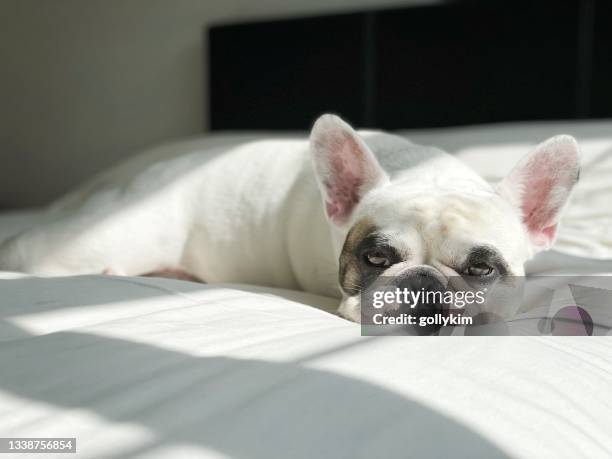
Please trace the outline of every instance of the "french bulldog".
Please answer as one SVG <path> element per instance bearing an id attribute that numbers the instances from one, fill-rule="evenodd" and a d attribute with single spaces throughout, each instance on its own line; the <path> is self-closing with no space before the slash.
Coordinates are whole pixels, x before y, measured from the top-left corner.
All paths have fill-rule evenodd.
<path id="1" fill-rule="evenodd" d="M 381 276 L 399 276 L 417 270 L 442 279 L 464 276 L 492 279 L 524 275 L 524 263 L 538 252 L 550 248 L 557 234 L 560 216 L 579 175 L 579 148 L 572 136 L 556 136 L 536 146 L 495 188 L 456 158 L 437 149 L 414 144 L 404 138 L 384 132 L 356 131 L 338 116 L 327 114 L 317 119 L 308 140 L 296 139 L 256 140 L 204 149 L 196 141 L 173 147 L 171 154 L 140 157 L 101 175 L 49 208 L 42 223 L 4 242 L 0 247 L 0 269 L 52 276 L 100 273 L 133 276 L 170 271 L 211 283 L 251 283 L 306 291 L 341 298 L 338 314 L 353 321 L 360 321 L 360 292 Z"/>

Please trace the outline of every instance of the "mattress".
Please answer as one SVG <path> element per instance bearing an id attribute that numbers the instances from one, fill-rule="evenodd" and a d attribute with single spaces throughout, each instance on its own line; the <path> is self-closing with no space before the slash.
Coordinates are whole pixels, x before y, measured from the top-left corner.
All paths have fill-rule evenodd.
<path id="1" fill-rule="evenodd" d="M 0 273 L 0 437 L 76 437 L 77 457 L 333 458 L 408 457 L 431 458 L 612 458 L 612 340 L 610 336 L 574 337 L 533 336 L 449 337 L 363 337 L 359 326 L 332 315 L 337 300 L 297 292 L 244 285 L 209 285 L 168 279 L 103 276 L 40 278 L 8 272 Z M 407 133 L 412 139 L 441 145 L 470 161 L 493 181 L 513 162 L 500 159 L 528 149 L 528 143 L 558 129 L 569 130 L 572 126 L 543 125 L 491 127 Z M 532 273 L 612 274 L 607 233 L 598 228 L 589 234 L 589 244 L 576 243 L 569 232 L 557 252 L 547 252 L 529 265 Z M 581 141 L 585 149 L 593 152 L 592 167 L 583 174 L 583 184 L 590 175 L 599 176 L 585 190 L 607 191 L 596 167 L 600 159 L 607 165 L 609 148 L 604 146 L 611 123 L 603 123 Z M 585 198 L 571 203 L 569 215 L 583 215 L 594 227 L 610 218 L 610 211 Z M 0 239 L 36 223 L 37 211 L 0 215 Z M 538 132 L 524 136 L 528 142 L 514 140 L 534 128 Z"/>

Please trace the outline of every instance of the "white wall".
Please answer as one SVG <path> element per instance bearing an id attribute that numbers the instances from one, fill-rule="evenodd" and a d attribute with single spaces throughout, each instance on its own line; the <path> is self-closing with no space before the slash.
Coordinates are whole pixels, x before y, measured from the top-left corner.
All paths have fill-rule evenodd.
<path id="1" fill-rule="evenodd" d="M 245 20 L 256 17 L 277 17 L 410 3 L 433 3 L 427 0 L 66 0 L 0 0 L 0 208 L 37 205 L 47 202 L 102 168 L 143 147 L 163 140 L 200 133 L 205 128 L 206 85 L 204 63 L 204 27 L 211 22 Z"/>

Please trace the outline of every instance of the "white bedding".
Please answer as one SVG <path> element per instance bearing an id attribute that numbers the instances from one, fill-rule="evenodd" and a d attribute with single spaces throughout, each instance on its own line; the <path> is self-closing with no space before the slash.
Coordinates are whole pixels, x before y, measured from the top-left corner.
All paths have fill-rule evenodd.
<path id="1" fill-rule="evenodd" d="M 77 437 L 78 457 L 122 457 L 353 458 L 357 457 L 474 458 L 612 458 L 612 338 L 494 337 L 447 338 L 361 337 L 359 327 L 330 314 L 336 301 L 299 293 L 254 287 L 206 285 L 163 279 L 98 276 L 40 279 L 4 272 L 0 279 L 0 437 Z M 608 240 L 598 225 L 611 217 L 594 199 L 573 202 L 570 215 L 581 215 L 596 228 L 584 236 L 589 248 L 570 237 L 578 217 L 568 217 L 570 230 L 561 249 L 582 255 L 592 252 L 600 261 L 552 252 L 531 264 L 532 272 L 612 272 Z M 485 160 L 480 146 L 492 128 L 480 130 L 415 133 L 410 134 L 459 152 L 492 177 L 501 174 L 506 162 Z M 0 238 L 35 222 L 36 213 L 0 216 Z M 522 135 L 519 127 L 501 127 L 496 139 L 514 143 Z M 517 152 L 501 143 L 488 153 Z M 595 159 L 582 178 L 599 174 Z M 594 155 L 612 147 L 612 133 L 605 146 L 593 147 Z M 540 125 L 537 139 L 558 128 Z M 605 191 L 601 176 L 593 188 Z M 603 122 L 596 133 L 612 126 Z"/>
<path id="2" fill-rule="evenodd" d="M 362 457 L 553 458 L 603 458 L 612 456 L 612 402 L 610 398 L 612 342 L 610 338 L 473 337 L 469 338 L 361 338 L 358 326 L 294 300 L 282 299 L 288 293 L 250 293 L 240 289 L 167 280 L 93 276 L 62 279 L 15 278 L 3 281 L 0 359 L 0 435 L 76 437 L 80 457 L 225 457 L 264 458 Z"/>

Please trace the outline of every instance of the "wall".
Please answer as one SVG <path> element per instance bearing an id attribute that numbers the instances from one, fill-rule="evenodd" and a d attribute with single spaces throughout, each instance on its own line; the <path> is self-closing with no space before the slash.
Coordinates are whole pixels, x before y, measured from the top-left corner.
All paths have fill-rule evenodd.
<path id="1" fill-rule="evenodd" d="M 258 17 L 301 15 L 368 7 L 412 3 L 433 3 L 426 0 L 307 0 L 0 0 L 0 208 L 40 205 L 49 201 L 97 171 L 142 148 L 157 142 L 202 132 L 207 124 L 205 109 L 207 96 L 204 64 L 205 26 L 212 22 L 242 20 Z"/>

